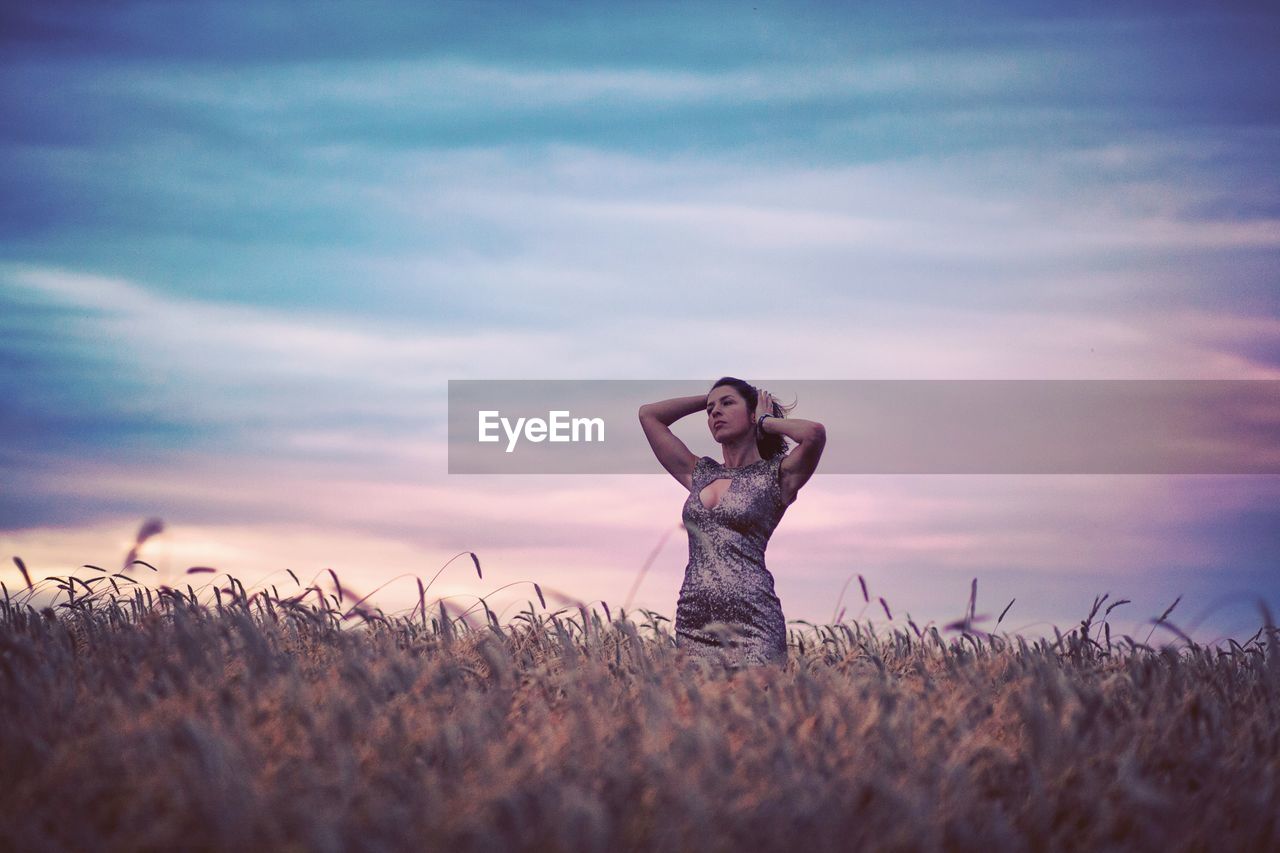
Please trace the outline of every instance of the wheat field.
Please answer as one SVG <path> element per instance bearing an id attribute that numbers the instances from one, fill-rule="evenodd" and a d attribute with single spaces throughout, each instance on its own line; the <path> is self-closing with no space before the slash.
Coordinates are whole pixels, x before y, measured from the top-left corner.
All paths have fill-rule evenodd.
<path id="1" fill-rule="evenodd" d="M 482 600 L 468 615 L 425 597 L 410 613 L 389 616 L 348 594 L 334 574 L 330 593 L 314 583 L 289 596 L 272 587 L 252 593 L 231 576 L 186 589 L 145 587 L 125 574 L 102 571 L 100 576 L 51 578 L 17 592 L 4 587 L 0 615 L 0 752 L 3 847 L 16 850 L 850 850 L 1259 850 L 1280 848 L 1280 639 L 1269 621 L 1248 642 L 1205 648 L 1184 637 L 1163 648 L 1111 633 L 1103 600 L 1073 630 L 1045 641 L 981 632 L 968 620 L 950 627 L 888 629 L 865 622 L 792 626 L 787 667 L 740 670 L 685 658 L 674 648 L 669 621 L 655 613 L 568 606 L 549 610 L 540 587 L 524 611 L 503 623 Z M 58 597 L 46 607 L 31 604 L 42 589 Z"/>

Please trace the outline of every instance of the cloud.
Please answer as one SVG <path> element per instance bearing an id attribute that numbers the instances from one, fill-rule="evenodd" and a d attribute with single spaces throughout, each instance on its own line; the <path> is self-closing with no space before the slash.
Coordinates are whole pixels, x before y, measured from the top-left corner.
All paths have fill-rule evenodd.
<path id="1" fill-rule="evenodd" d="M 1277 378 L 1280 347 L 1273 91 L 1275 15 L 1224 10 L 1063 9 L 1059 3 L 954 13 L 931 4 L 774 10 L 715 4 L 650 6 L 642 16 L 605 4 L 473 7 L 325 4 L 300 20 L 284 4 L 50 4 L 6 10 L 0 141 L 0 467 L 0 529 L 28 555 L 105 550 L 65 526 L 130 530 L 144 514 L 174 523 L 171 546 L 270 571 L 288 558 L 369 566 L 365 581 L 473 546 L 511 572 L 554 578 L 591 596 L 616 595 L 676 513 L 681 496 L 666 479 L 461 481 L 444 475 L 444 397 L 447 378 L 637 378 L 735 375 L 816 378 Z M 837 580 L 862 569 L 895 601 L 914 592 L 939 613 L 964 598 L 970 573 L 1048 589 L 1025 613 L 1066 613 L 1111 571 L 1157 590 L 1194 573 L 1257 587 L 1252 569 L 1275 544 L 1263 535 L 1271 494 L 1259 485 L 1198 489 L 1181 482 L 819 481 L 778 532 L 779 584 L 791 613 L 821 615 Z M 669 605 L 682 561 L 670 542 L 644 592 Z"/>
<path id="2" fill-rule="evenodd" d="M 672 303 L 679 301 L 679 282 L 634 294 L 612 294 L 614 304 L 629 305 L 628 312 L 581 325 L 570 315 L 556 329 L 416 331 L 314 311 L 308 314 L 170 295 L 126 280 L 41 267 L 9 266 L 1 275 L 13 317 L 52 316 L 39 338 L 20 337 L 0 346 L 0 351 L 25 364 L 25 380 L 5 383 L 7 393 L 22 404 L 27 416 L 6 428 L 9 439 L 50 450 L 49 440 L 97 430 L 115 442 L 129 435 L 150 445 L 168 432 L 174 451 L 185 443 L 193 452 L 241 452 L 270 449 L 301 459 L 350 458 L 394 470 L 395 458 L 426 436 L 443 441 L 444 391 L 449 378 L 648 378 L 723 373 L 802 378 L 1275 378 L 1278 368 L 1266 356 L 1280 338 L 1280 321 L 1265 317 L 1240 317 L 1194 309 L 1102 317 L 1089 312 L 960 309 L 943 305 L 901 305 L 847 296 L 846 307 L 814 314 L 824 296 L 777 302 L 773 320 L 803 331 L 804 347 L 775 354 L 742 354 L 742 319 L 759 310 L 754 302 L 715 309 L 714 295 L 677 317 L 665 317 L 654 297 L 669 288 Z M 575 302 L 585 311 L 595 299 L 589 292 L 576 293 L 548 277 L 542 283 L 548 306 Z M 709 346 L 690 355 L 687 342 L 725 342 L 729 351 Z M 30 320 L 10 319 L 20 334 Z M 635 321 L 655 311 L 647 325 Z"/>

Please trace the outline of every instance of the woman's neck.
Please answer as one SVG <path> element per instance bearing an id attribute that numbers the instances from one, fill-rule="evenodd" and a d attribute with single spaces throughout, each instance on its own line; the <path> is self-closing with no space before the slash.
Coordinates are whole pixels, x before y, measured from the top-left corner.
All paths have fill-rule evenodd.
<path id="1" fill-rule="evenodd" d="M 748 438 L 748 440 L 736 445 L 723 445 L 724 466 L 730 468 L 736 468 L 745 466 L 761 460 L 755 441 Z"/>

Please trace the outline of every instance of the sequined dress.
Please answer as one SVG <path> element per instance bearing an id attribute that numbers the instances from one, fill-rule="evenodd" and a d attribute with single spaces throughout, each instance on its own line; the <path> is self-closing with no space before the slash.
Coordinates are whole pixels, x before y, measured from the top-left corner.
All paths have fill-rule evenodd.
<path id="1" fill-rule="evenodd" d="M 765 567 L 765 548 L 787 507 L 780 483 L 780 466 L 784 456 L 780 455 L 737 468 L 728 468 L 707 455 L 698 459 L 693 472 L 692 487 L 681 514 L 689 539 L 689 558 L 677 605 L 675 626 L 677 646 L 691 654 L 702 656 L 723 655 L 734 664 L 784 663 L 786 659 L 786 625 L 771 573 Z M 708 508 L 701 500 L 702 488 L 722 477 L 732 481 L 716 506 Z"/>

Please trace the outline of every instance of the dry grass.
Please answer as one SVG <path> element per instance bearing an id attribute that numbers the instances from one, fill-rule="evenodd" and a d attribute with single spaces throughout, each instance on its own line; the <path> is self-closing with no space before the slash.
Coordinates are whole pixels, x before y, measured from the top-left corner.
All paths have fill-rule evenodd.
<path id="1" fill-rule="evenodd" d="M 660 617 L 571 608 L 553 613 L 534 605 L 504 625 L 485 610 L 470 624 L 427 603 L 398 618 L 362 608 L 310 587 L 304 597 L 247 592 L 234 579 L 205 603 L 194 589 L 146 591 L 106 572 L 85 582 L 59 579 L 60 603 L 41 610 L 5 589 L 0 620 L 0 768 L 0 826 L 13 849 L 225 850 L 612 849 L 781 850 L 1280 849 L 1280 660 L 1275 629 L 1265 628 L 1244 645 L 1212 650 L 1187 642 L 1157 650 L 1127 638 L 1114 642 L 1098 611 L 1054 643 L 982 634 L 967 620 L 952 632 L 874 629 L 868 622 L 797 628 L 786 668 L 734 672 L 681 659 Z"/>

